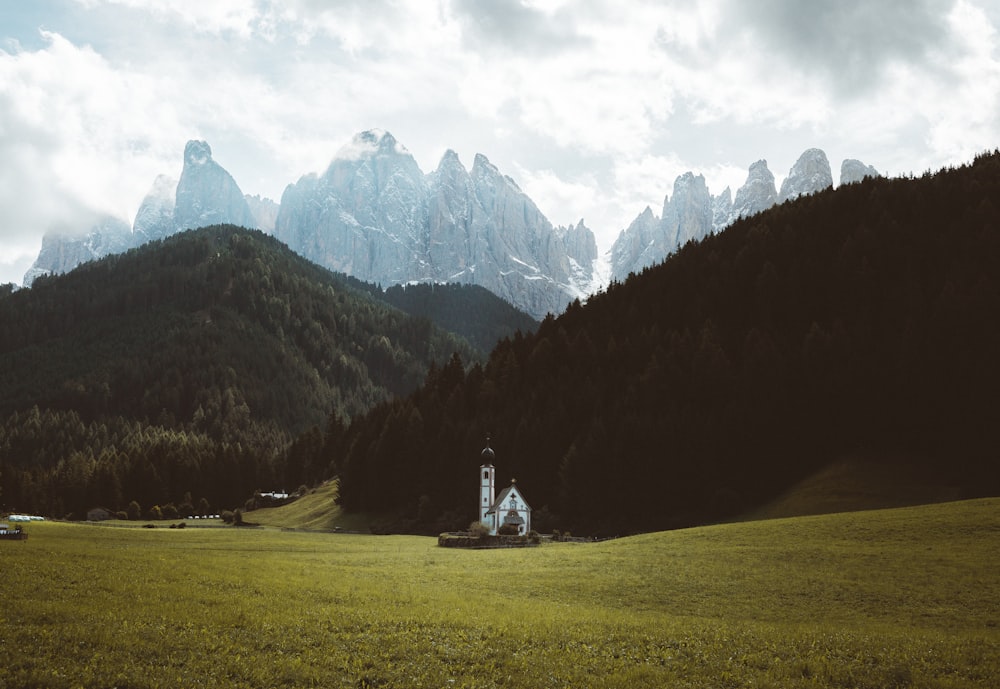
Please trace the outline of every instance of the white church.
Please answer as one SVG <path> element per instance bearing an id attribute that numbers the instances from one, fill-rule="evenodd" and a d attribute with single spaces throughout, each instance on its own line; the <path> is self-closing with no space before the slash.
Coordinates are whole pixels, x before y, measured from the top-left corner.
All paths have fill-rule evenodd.
<path id="1" fill-rule="evenodd" d="M 518 535 L 526 535 L 531 530 L 531 509 L 516 484 L 516 479 L 512 480 L 511 484 L 503 489 L 497 497 L 495 493 L 495 468 L 493 464 L 496 455 L 489 445 L 489 438 L 481 454 L 482 462 L 480 469 L 479 521 L 488 527 L 490 535 L 497 535 L 501 527 L 508 525 L 516 527 Z"/>

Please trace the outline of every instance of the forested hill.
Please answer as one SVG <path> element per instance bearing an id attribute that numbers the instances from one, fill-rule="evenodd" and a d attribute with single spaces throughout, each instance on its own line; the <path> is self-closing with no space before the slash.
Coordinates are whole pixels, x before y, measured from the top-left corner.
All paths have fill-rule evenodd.
<path id="1" fill-rule="evenodd" d="M 340 468 L 342 503 L 351 510 L 397 510 L 406 528 L 428 528 L 473 518 L 479 452 L 490 431 L 501 485 L 514 477 L 534 508 L 537 528 L 557 527 L 592 533 L 651 530 L 719 519 L 751 508 L 835 459 L 849 453 L 922 465 L 921 469 L 970 493 L 1000 491 L 996 436 L 1000 372 L 1000 154 L 979 156 L 972 165 L 912 179 L 871 179 L 786 203 L 684 248 L 664 262 L 544 322 L 535 334 L 502 341 L 484 367 L 447 366 L 414 395 L 380 406 L 354 422 L 332 457 Z"/>
<path id="2" fill-rule="evenodd" d="M 100 504 L 114 510 L 133 498 L 148 505 L 181 501 L 186 493 L 207 497 L 212 507 L 239 505 L 254 489 L 295 488 L 301 481 L 318 479 L 326 467 L 286 472 L 284 452 L 290 439 L 317 424 L 324 428 L 332 410 L 338 419 L 349 419 L 394 396 L 409 393 L 423 383 L 432 363 L 444 364 L 456 353 L 466 362 L 483 357 L 464 340 L 435 327 L 427 318 L 409 316 L 341 277 L 300 258 L 277 240 L 260 233 L 227 225 L 182 233 L 122 254 L 84 265 L 65 275 L 37 279 L 32 288 L 0 295 L 0 501 L 4 504 L 61 516 Z"/>
<path id="3" fill-rule="evenodd" d="M 539 323 L 530 316 L 481 286 L 455 283 L 443 284 L 420 283 L 405 286 L 395 285 L 374 294 L 379 298 L 411 315 L 427 318 L 443 329 L 463 336 L 486 356 L 504 337 L 512 336 L 515 332 L 530 333 L 536 330 Z"/>

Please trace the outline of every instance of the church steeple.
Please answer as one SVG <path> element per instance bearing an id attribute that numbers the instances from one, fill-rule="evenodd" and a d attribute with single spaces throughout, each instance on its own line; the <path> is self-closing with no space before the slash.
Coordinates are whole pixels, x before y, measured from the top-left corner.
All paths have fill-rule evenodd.
<path id="1" fill-rule="evenodd" d="M 480 482 L 479 509 L 478 507 L 479 521 L 490 526 L 492 530 L 496 526 L 491 524 L 486 520 L 493 518 L 487 516 L 495 501 L 495 469 L 493 465 L 495 454 L 490 445 L 490 438 L 487 434 L 486 446 L 481 453 Z"/>
<path id="2" fill-rule="evenodd" d="M 482 450 L 481 457 L 483 461 L 483 465 L 492 466 L 495 455 L 494 451 L 490 446 L 490 436 L 491 435 L 487 434 L 486 441 L 486 447 Z"/>

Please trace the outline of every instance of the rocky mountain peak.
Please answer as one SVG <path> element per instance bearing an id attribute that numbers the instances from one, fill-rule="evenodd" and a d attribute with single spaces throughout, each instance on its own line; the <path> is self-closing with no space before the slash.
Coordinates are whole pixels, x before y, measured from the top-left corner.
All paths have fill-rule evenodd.
<path id="1" fill-rule="evenodd" d="M 177 229 L 188 229 L 223 223 L 230 223 L 246 227 L 255 227 L 254 219 L 242 192 L 230 174 L 212 159 L 210 146 L 203 141 L 189 141 L 185 147 L 183 168 L 176 190 L 174 213 L 174 224 Z"/>
<path id="2" fill-rule="evenodd" d="M 498 184 L 509 187 L 521 195 L 523 193 L 519 186 L 513 178 L 500 172 L 500 171 L 484 154 L 478 153 L 475 156 L 473 165 L 470 171 L 470 175 L 481 183 Z"/>
<path id="3" fill-rule="evenodd" d="M 762 159 L 753 163 L 749 168 L 746 182 L 737 191 L 733 205 L 732 215 L 733 219 L 754 215 L 774 205 L 777 200 L 777 194 L 774 177 L 768 168 L 766 160 Z"/>
<path id="4" fill-rule="evenodd" d="M 443 155 L 439 162 L 437 169 L 429 176 L 432 185 L 436 183 L 443 184 L 453 184 L 458 183 L 458 180 L 465 180 L 469 177 L 469 173 L 461 162 L 458 155 L 454 150 L 448 149 Z"/>
<path id="5" fill-rule="evenodd" d="M 456 152 L 449 148 L 442 157 L 435 171 L 427 176 L 428 184 L 432 191 L 438 190 L 442 187 L 456 187 L 470 184 L 470 174 L 460 160 Z"/>
<path id="6" fill-rule="evenodd" d="M 842 163 L 840 175 L 840 183 L 841 185 L 859 182 L 868 177 L 880 177 L 879 173 L 874 167 L 865 164 L 861 161 L 856 159 L 845 159 Z"/>
<path id="7" fill-rule="evenodd" d="M 481 285 L 540 319 L 548 312 L 558 313 L 588 285 L 592 266 L 597 247 L 592 232 L 581 223 L 561 235 L 516 184 L 480 153 L 476 155 L 471 170 L 466 171 L 454 150 L 445 152 L 434 172 L 425 176 L 405 148 L 386 133 L 374 130 L 357 135 L 337 155 L 323 178 L 305 177 L 284 191 L 274 234 L 299 253 L 320 264 L 384 286 L 409 282 L 457 282 Z"/>
<path id="8" fill-rule="evenodd" d="M 699 239 L 713 232 L 713 220 L 712 199 L 703 175 L 695 175 L 690 171 L 677 177 L 674 183 L 672 199 L 664 205 L 661 221 L 664 233 L 664 245 L 668 247 L 668 252 L 683 245 L 693 239 Z"/>
<path id="9" fill-rule="evenodd" d="M 456 151 L 452 149 L 447 149 L 438 164 L 438 169 L 450 167 L 459 167 L 464 168 Z"/>
<path id="10" fill-rule="evenodd" d="M 612 277 L 624 280 L 628 275 L 665 258 L 663 234 L 660 221 L 648 205 L 627 228 L 622 231 L 612 246 L 609 257 Z M 665 207 L 669 207 L 669 196 L 665 201 Z"/>
<path id="11" fill-rule="evenodd" d="M 487 157 L 480 153 L 476 153 L 470 173 L 476 176 L 493 176 L 500 177 L 501 175 L 497 167 L 491 163 Z"/>
<path id="12" fill-rule="evenodd" d="M 190 140 L 184 147 L 182 173 L 179 181 L 167 175 L 158 175 L 139 207 L 132 226 L 119 219 L 104 217 L 95 222 L 84 220 L 79 227 L 52 230 L 45 235 L 40 253 L 25 278 L 26 287 L 38 275 L 67 272 L 85 261 L 124 251 L 152 240 L 164 238 L 180 230 L 224 223 L 230 223 L 252 228 L 261 227 L 237 184 L 226 170 L 213 160 L 211 148 L 206 141 Z M 261 223 L 276 215 L 275 203 L 265 199 L 257 199 Z"/>
<path id="13" fill-rule="evenodd" d="M 413 156 L 388 132 L 376 129 L 359 133 L 337 152 L 323 176 L 323 184 L 332 189 L 336 189 L 345 194 L 343 199 L 352 213 L 364 204 L 363 199 L 375 196 L 389 202 L 395 197 L 406 197 L 399 199 L 402 204 L 410 203 L 415 195 L 424 194 L 426 182 Z M 377 213 L 364 220 L 358 218 L 364 225 L 379 222 Z"/>
<path id="14" fill-rule="evenodd" d="M 561 238 L 566 246 L 568 255 L 582 265 L 589 265 L 598 258 L 596 239 L 591 229 L 586 226 L 584 219 L 580 219 L 579 223 L 571 224 L 567 228 L 557 227 L 557 233 Z"/>
<path id="15" fill-rule="evenodd" d="M 111 215 L 102 215 L 92 222 L 88 228 L 83 232 L 71 227 L 53 227 L 43 236 L 42 245 L 38 256 L 23 278 L 23 285 L 29 288 L 35 279 L 44 275 L 64 273 L 85 262 L 98 259 L 111 254 L 124 252 L 133 246 L 133 233 L 127 222 Z"/>
<path id="16" fill-rule="evenodd" d="M 698 240 L 714 232 L 720 232 L 737 219 L 757 214 L 775 205 L 779 198 L 774 179 L 765 159 L 761 159 L 750 165 L 745 183 L 737 191 L 734 198 L 728 186 L 717 197 L 710 194 L 703 176 L 688 172 L 675 178 L 672 195 L 664 196 L 662 218 L 657 218 L 648 206 L 619 236 L 606 256 L 612 277 L 620 279 L 663 260 L 690 240 Z M 813 148 L 805 151 L 797 160 L 782 185 L 780 199 L 785 200 L 816 192 L 832 185 L 832 176 L 826 155 L 821 149 Z M 879 173 L 857 161 L 844 161 L 841 175 L 842 183 Z"/>
<path id="17" fill-rule="evenodd" d="M 354 135 L 351 140 L 337 151 L 334 157 L 334 161 L 359 161 L 377 156 L 394 156 L 398 155 L 409 156 L 409 151 L 398 142 L 392 134 L 387 131 L 379 129 L 370 129 Z"/>
<path id="18" fill-rule="evenodd" d="M 136 214 L 132 228 L 135 239 L 137 245 L 156 239 L 161 239 L 175 232 L 174 217 L 175 199 L 178 181 L 170 176 L 161 174 L 157 176 L 150 190 L 144 198 Z M 187 159 L 187 149 L 184 157 Z"/>
<path id="19" fill-rule="evenodd" d="M 211 148 L 207 142 L 198 140 L 192 140 L 187 142 L 184 151 L 184 162 L 185 166 L 202 166 L 212 161 L 212 157 Z"/>
<path id="20" fill-rule="evenodd" d="M 733 209 L 733 205 L 731 189 L 727 186 L 721 193 L 713 198 L 713 228 L 716 233 L 725 228 L 731 221 Z"/>
<path id="21" fill-rule="evenodd" d="M 779 203 L 805 195 L 812 194 L 832 186 L 833 182 L 831 168 L 825 152 L 817 148 L 810 148 L 802 153 L 790 170 L 788 175 L 782 183 L 778 199 Z"/>

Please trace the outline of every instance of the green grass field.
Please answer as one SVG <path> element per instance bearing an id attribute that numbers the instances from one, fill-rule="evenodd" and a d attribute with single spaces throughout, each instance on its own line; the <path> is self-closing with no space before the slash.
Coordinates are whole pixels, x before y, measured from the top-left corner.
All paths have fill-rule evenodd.
<path id="1" fill-rule="evenodd" d="M 549 544 L 533 549 L 467 551 L 437 548 L 434 538 L 290 532 L 277 529 L 128 529 L 61 523 L 31 524 L 27 542 L 0 542 L 0 563 L 4 584 L 0 621 L 0 687 L 904 687 L 993 687 L 1000 684 L 1000 498 L 899 509 L 713 526 L 590 544 Z"/>

